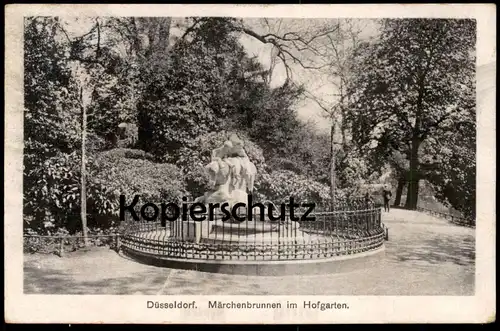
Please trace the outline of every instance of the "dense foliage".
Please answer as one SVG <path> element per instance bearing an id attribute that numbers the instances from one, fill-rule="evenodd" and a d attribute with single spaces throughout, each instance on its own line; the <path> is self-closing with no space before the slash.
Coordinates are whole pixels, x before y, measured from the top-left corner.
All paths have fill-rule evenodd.
<path id="1" fill-rule="evenodd" d="M 377 40 L 355 44 L 332 76 L 341 76 L 343 91 L 341 113 L 342 142 L 339 147 L 330 133 L 317 132 L 316 127 L 298 118 L 296 109 L 305 92 L 304 87 L 287 80 L 279 86 L 272 86 L 268 80 L 272 72 L 247 52 L 239 40 L 244 33 L 278 49 L 278 58 L 293 62 L 309 71 L 299 55 L 300 47 L 312 49 L 296 32 L 293 38 L 269 39 L 271 35 L 259 35 L 245 28 L 241 20 L 229 18 L 187 18 L 175 23 L 169 18 L 90 18 L 89 32 L 78 36 L 70 34 L 58 18 L 37 17 L 25 19 L 24 137 L 24 218 L 26 231 L 41 233 L 78 233 L 82 230 L 81 207 L 82 155 L 85 160 L 86 206 L 89 230 L 108 231 L 117 225 L 119 195 L 129 198 L 137 194 L 150 201 L 175 201 L 184 196 L 194 199 L 208 189 L 203 167 L 209 162 L 211 151 L 222 144 L 230 133 L 236 133 L 245 143 L 245 150 L 257 169 L 254 197 L 258 200 L 279 203 L 291 196 L 329 208 L 332 202 L 331 182 L 337 207 L 357 198 L 362 187 L 378 181 L 408 184 L 407 206 L 415 207 L 419 181 L 424 179 L 432 184 L 437 198 L 470 217 L 475 217 L 475 110 L 473 75 L 474 23 L 467 20 L 386 20 L 381 26 L 381 35 Z M 313 58 L 328 62 L 340 57 L 323 44 L 313 44 L 318 48 Z M 327 27 L 318 30 L 317 37 L 329 34 Z M 172 26 L 180 29 L 181 34 L 171 35 Z M 74 73 L 77 66 L 85 75 Z M 85 108 L 86 125 L 82 115 Z"/>
<path id="2" fill-rule="evenodd" d="M 368 152 L 374 152 L 378 157 L 389 158 L 395 150 L 404 155 L 410 164 L 404 178 L 408 184 L 406 207 L 413 209 L 417 207 L 420 180 L 426 178 L 430 165 L 423 165 L 425 157 L 430 154 L 424 152 L 424 144 L 429 140 L 445 141 L 448 133 L 457 130 L 456 134 L 462 137 L 474 134 L 473 130 L 463 131 L 461 127 L 475 121 L 475 92 L 474 83 L 475 61 L 474 49 L 476 41 L 475 24 L 474 20 L 422 19 L 401 20 L 397 19 L 384 22 L 379 40 L 368 47 L 370 53 L 359 66 L 357 76 L 350 87 L 352 94 L 350 105 L 350 119 L 353 123 L 353 139 L 360 145 L 365 145 Z M 436 167 L 443 167 L 444 161 L 435 163 Z"/>

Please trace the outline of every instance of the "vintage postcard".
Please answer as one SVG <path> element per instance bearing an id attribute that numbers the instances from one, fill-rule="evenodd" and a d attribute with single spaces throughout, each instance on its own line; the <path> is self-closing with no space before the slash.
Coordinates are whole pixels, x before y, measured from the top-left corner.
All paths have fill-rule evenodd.
<path id="1" fill-rule="evenodd" d="M 240 323 L 485 323 L 496 321 L 495 271 L 495 139 L 496 13 L 494 5 L 419 5 L 193 5 L 15 4 L 6 6 L 5 110 L 5 316 L 8 323 Z"/>

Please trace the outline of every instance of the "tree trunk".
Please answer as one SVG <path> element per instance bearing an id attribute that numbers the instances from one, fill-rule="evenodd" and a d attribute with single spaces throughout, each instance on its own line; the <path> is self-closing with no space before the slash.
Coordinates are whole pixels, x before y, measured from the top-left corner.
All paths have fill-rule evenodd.
<path id="1" fill-rule="evenodd" d="M 135 53 L 139 54 L 143 54 L 145 58 L 139 61 L 139 66 L 141 73 L 141 80 L 138 95 L 134 97 L 136 99 L 138 136 L 137 144 L 139 148 L 148 152 L 152 151 L 154 144 L 154 127 L 151 121 L 151 110 L 144 108 L 140 101 L 144 93 L 149 93 L 147 88 L 151 80 L 151 73 L 157 73 L 165 64 L 169 59 L 169 44 L 171 18 L 155 17 L 150 18 L 133 18 L 132 22 L 134 34 L 133 37 Z M 149 41 L 148 45 L 143 44 L 141 36 L 145 34 Z"/>
<path id="2" fill-rule="evenodd" d="M 407 190 L 408 192 L 405 205 L 405 208 L 413 210 L 416 210 L 418 202 L 419 183 L 418 178 L 417 180 L 411 181 L 408 182 Z"/>
<path id="3" fill-rule="evenodd" d="M 396 194 L 394 204 L 395 207 L 399 207 L 401 203 L 401 198 L 404 187 L 404 186 L 406 183 L 406 181 L 404 177 L 401 177 L 398 181 L 398 185 L 396 190 Z"/>
<path id="4" fill-rule="evenodd" d="M 410 166 L 408 180 L 407 198 L 404 206 L 408 209 L 414 210 L 417 208 L 419 187 L 419 179 L 420 179 L 418 154 L 420 143 L 422 142 L 420 134 L 421 134 L 421 129 L 423 109 L 423 103 L 425 91 L 425 81 L 428 70 L 429 69 L 430 61 L 428 61 L 425 69 L 420 78 L 418 96 L 416 105 L 415 124 L 413 131 L 413 135 L 411 143 L 410 160 Z"/>
<path id="5" fill-rule="evenodd" d="M 138 134 L 138 144 L 139 148 L 149 153 L 152 149 L 153 143 L 153 128 L 151 124 L 150 117 L 151 116 L 145 108 L 144 110 L 144 106 L 138 103 L 137 108 L 137 112 Z"/>
<path id="6" fill-rule="evenodd" d="M 331 155 L 330 160 L 330 191 L 331 205 L 331 209 L 334 210 L 335 208 L 335 189 L 336 185 L 335 166 L 335 152 L 334 141 L 335 127 L 335 123 L 332 123 L 330 135 L 330 145 L 331 143 L 330 150 Z"/>
<path id="7" fill-rule="evenodd" d="M 418 151 L 420 142 L 416 137 L 412 141 L 412 145 L 410 159 L 410 167 L 408 179 L 407 199 L 406 200 L 405 207 L 408 209 L 415 210 L 417 206 L 418 201 L 419 181 L 419 174 L 418 170 L 419 166 L 418 161 Z"/>
<path id="8" fill-rule="evenodd" d="M 87 221 L 86 190 L 86 148 L 87 120 L 86 107 L 85 103 L 83 99 L 83 88 L 80 88 L 80 96 L 82 108 L 82 134 L 81 157 L 81 214 L 82 230 L 85 248 L 88 245 Z"/>
<path id="9" fill-rule="evenodd" d="M 348 94 L 346 97 L 345 93 L 344 88 L 347 84 L 345 83 L 343 78 L 341 78 L 340 101 L 340 110 L 341 116 L 340 123 L 340 127 L 342 139 L 341 143 L 342 149 L 344 153 L 347 151 L 347 137 L 346 133 L 347 129 L 346 116 L 347 111 L 345 106 L 344 104 L 344 100 L 347 99 L 347 105 L 351 104 L 350 103 L 350 98 Z"/>

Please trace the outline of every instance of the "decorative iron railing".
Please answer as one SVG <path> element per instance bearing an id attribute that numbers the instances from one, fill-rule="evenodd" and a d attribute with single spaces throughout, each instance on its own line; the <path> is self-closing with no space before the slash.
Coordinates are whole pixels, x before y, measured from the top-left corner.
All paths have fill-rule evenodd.
<path id="1" fill-rule="evenodd" d="M 85 241 L 83 235 L 45 235 L 25 234 L 23 237 L 23 246 L 25 254 L 26 253 L 55 254 L 61 257 L 66 253 L 75 251 L 85 247 Z M 91 246 L 106 246 L 112 249 L 118 250 L 119 244 L 119 233 L 105 235 L 101 234 L 97 235 L 88 235 L 87 240 Z"/>
<path id="2" fill-rule="evenodd" d="M 440 212 L 424 208 L 418 207 L 417 206 L 417 210 L 440 218 L 448 220 L 451 223 L 462 226 L 471 227 L 475 227 L 475 219 L 469 219 L 452 215 L 447 213 Z"/>
<path id="3" fill-rule="evenodd" d="M 215 260 L 264 261 L 323 259 L 365 252 L 381 248 L 388 233 L 381 222 L 381 209 L 373 207 L 365 207 L 365 209 L 319 212 L 309 215 L 315 217 L 315 221 L 305 221 L 294 219 L 288 213 L 282 220 L 272 221 L 266 218 L 263 222 L 258 213 L 250 220 L 246 214 L 239 215 L 248 218 L 244 221 L 222 221 L 220 215 L 215 215 L 214 220 L 196 221 L 189 218 L 163 223 L 159 221 L 134 220 L 129 217 L 124 222 L 120 239 L 120 248 L 126 253 L 133 253 L 164 258 L 190 260 Z"/>

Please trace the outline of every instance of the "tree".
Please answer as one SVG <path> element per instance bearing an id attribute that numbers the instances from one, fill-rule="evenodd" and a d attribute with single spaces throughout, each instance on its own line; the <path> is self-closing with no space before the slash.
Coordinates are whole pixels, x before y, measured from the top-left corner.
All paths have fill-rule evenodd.
<path id="1" fill-rule="evenodd" d="M 71 69 L 67 64 L 68 45 L 64 42 L 64 38 L 58 28 L 59 20 L 56 18 L 38 17 L 25 18 L 24 43 L 24 151 L 23 191 L 25 220 L 31 218 L 37 223 L 32 226 L 37 228 L 42 222 L 50 223 L 54 222 L 54 212 L 51 201 L 55 199 L 56 191 L 52 190 L 52 186 L 58 186 L 54 181 L 61 180 L 60 176 L 54 177 L 51 159 L 68 154 L 77 149 L 81 142 L 80 113 L 78 102 L 78 87 L 71 74 Z M 44 182 L 43 178 L 54 178 Z"/>
<path id="2" fill-rule="evenodd" d="M 87 35 L 91 34 L 95 29 L 97 32 L 97 42 L 95 48 L 95 52 L 87 53 L 93 51 L 95 47 L 85 47 L 84 43 L 85 41 L 83 37 L 78 38 L 74 40 L 70 39 L 71 51 L 71 56 L 67 63 L 72 69 L 72 76 L 78 83 L 79 90 L 78 101 L 81 112 L 81 138 L 80 189 L 80 214 L 82 225 L 82 230 L 84 245 L 88 246 L 89 242 L 88 237 L 87 213 L 87 137 L 89 129 L 88 120 L 88 110 L 96 93 L 96 86 L 106 70 L 101 63 L 101 23 L 97 17 L 94 26 Z M 64 29 L 60 25 L 59 29 Z"/>
<path id="3" fill-rule="evenodd" d="M 301 24 L 301 20 L 293 19 L 254 19 L 222 18 L 200 17 L 202 18 L 188 18 L 187 26 L 181 39 L 188 39 L 192 35 L 196 35 L 199 31 L 200 27 L 208 23 L 211 28 L 210 34 L 214 40 L 221 40 L 220 43 L 224 43 L 223 39 L 217 38 L 222 31 L 229 31 L 239 36 L 245 35 L 262 43 L 272 46 L 275 55 L 285 67 L 287 81 L 291 81 L 295 67 L 306 69 L 317 70 L 326 67 L 327 64 L 321 55 L 328 36 L 338 30 L 337 24 L 331 24 L 331 20 L 325 23 L 321 22 L 314 24 L 309 24 L 305 27 Z M 269 74 L 271 71 L 266 71 L 265 73 Z"/>
<path id="4" fill-rule="evenodd" d="M 352 123 L 354 140 L 360 145 L 379 146 L 378 150 L 399 150 L 409 160 L 407 208 L 416 209 L 418 198 L 418 184 L 423 175 L 422 165 L 420 161 L 422 143 L 431 137 L 439 137 L 442 133 L 454 130 L 458 124 L 468 120 L 474 107 L 471 97 L 474 93 L 474 74 L 475 58 L 474 54 L 475 38 L 475 21 L 469 20 L 432 19 L 387 19 L 383 25 L 380 40 L 376 43 L 369 46 L 372 52 L 371 56 L 365 60 L 349 89 L 353 92 L 350 116 Z"/>
<path id="5" fill-rule="evenodd" d="M 231 91 L 226 74 L 236 62 L 230 60 L 232 55 L 240 50 L 234 37 L 230 35 L 230 31 L 224 30 L 224 24 L 216 19 L 201 22 L 198 32 L 192 36 L 192 40 L 181 39 L 174 45 L 168 61 L 164 66 L 162 70 L 149 76 L 149 80 L 138 104 L 139 139 L 141 148 L 161 157 L 166 156 L 176 158 L 176 154 L 181 147 L 189 144 L 192 139 L 204 133 L 217 129 L 223 125 L 223 120 L 228 117 L 228 104 L 227 91 Z"/>
<path id="6" fill-rule="evenodd" d="M 476 139 L 475 135 L 476 129 L 474 118 L 470 118 L 470 121 L 457 126 L 455 130 L 446 132 L 438 139 L 429 139 L 427 148 L 432 152 L 433 157 L 423 161 L 422 165 L 425 172 L 425 177 L 432 185 L 436 193 L 436 197 L 441 201 L 459 211 L 467 218 L 475 221 L 476 192 Z"/>
<path id="7" fill-rule="evenodd" d="M 347 168 L 348 161 L 354 161 L 349 153 L 352 149 L 350 140 L 348 139 L 349 133 L 349 123 L 346 118 L 350 98 L 352 91 L 348 91 L 348 87 L 353 79 L 353 70 L 360 58 L 362 54 L 361 40 L 360 35 L 364 28 L 356 21 L 347 19 L 337 23 L 335 33 L 330 33 L 326 35 L 327 41 L 322 51 L 321 56 L 326 58 L 327 65 L 325 70 L 329 78 L 328 82 L 334 89 L 328 96 L 332 101 L 328 102 L 313 93 L 307 91 L 307 97 L 314 101 L 325 113 L 326 117 L 330 120 L 330 158 L 329 167 L 330 193 L 332 201 L 332 205 L 335 205 L 335 190 L 338 185 L 338 172 L 337 165 L 343 165 Z M 352 176 L 346 175 L 344 179 Z M 354 184 L 350 180 L 348 184 Z"/>
<path id="8" fill-rule="evenodd" d="M 43 161 L 43 156 L 48 157 L 55 155 L 58 151 L 65 152 L 71 151 L 79 144 L 78 119 L 78 107 L 75 101 L 78 94 L 78 90 L 72 79 L 70 67 L 66 64 L 66 52 L 68 48 L 59 38 L 57 26 L 58 20 L 50 18 L 27 18 L 25 22 L 24 81 L 24 102 L 25 112 L 24 135 L 26 143 L 25 152 L 27 159 L 25 165 L 31 166 L 31 157 L 34 165 Z M 40 153 L 40 149 L 44 149 L 44 154 Z"/>
<path id="9" fill-rule="evenodd" d="M 73 212 L 76 193 L 72 191 L 76 177 L 80 177 L 80 212 L 84 241 L 87 245 L 87 162 L 89 158 L 87 148 L 87 137 L 91 132 L 93 122 L 87 123 L 87 113 L 96 94 L 96 82 L 101 82 L 101 77 L 113 69 L 109 62 L 104 65 L 100 62 L 107 50 L 102 42 L 101 23 L 97 18 L 89 32 L 71 39 L 58 18 L 34 18 L 26 19 L 25 34 L 25 138 L 26 142 L 25 157 L 25 214 L 50 224 L 59 223 L 56 217 L 64 218 Z M 76 172 L 74 160 L 76 156 L 80 156 L 80 169 Z M 63 204 L 69 204 L 66 215 L 60 215 Z M 55 168 L 58 165 L 67 172 L 63 175 Z"/>
<path id="10" fill-rule="evenodd" d="M 407 158 L 398 151 L 394 150 L 388 160 L 391 166 L 395 171 L 397 183 L 395 198 L 394 202 L 394 206 L 399 207 L 401 203 L 401 199 L 404 188 L 406 183 L 407 183 L 407 179 L 409 171 L 409 164 Z"/>
<path id="11" fill-rule="evenodd" d="M 73 74 L 79 82 L 79 103 L 81 110 L 81 148 L 80 171 L 80 207 L 81 211 L 80 215 L 82 224 L 82 230 L 85 247 L 88 245 L 87 209 L 87 146 L 88 125 L 87 112 L 92 99 L 92 82 L 85 68 L 78 62 L 73 62 L 74 67 Z"/>
<path id="12" fill-rule="evenodd" d="M 288 84 L 272 89 L 264 78 L 267 72 L 255 59 L 248 56 L 238 39 L 243 33 L 264 43 L 269 43 L 276 47 L 286 48 L 284 43 L 299 43 L 301 37 L 294 33 L 280 39 L 269 34 L 259 34 L 245 25 L 241 20 L 234 18 L 187 18 L 183 34 L 173 44 L 168 63 L 164 64 L 164 69 L 149 76 L 149 82 L 139 104 L 139 126 L 142 130 L 140 134 L 141 147 L 158 155 L 168 154 L 174 157 L 179 149 L 201 134 L 222 127 L 228 129 L 233 127 L 246 130 L 258 142 L 266 141 L 272 151 L 284 155 L 286 150 L 290 150 L 288 142 L 293 135 L 298 123 L 293 106 L 298 97 L 302 92 L 301 88 Z M 298 61 L 308 68 L 293 51 L 285 51 L 283 61 Z"/>

